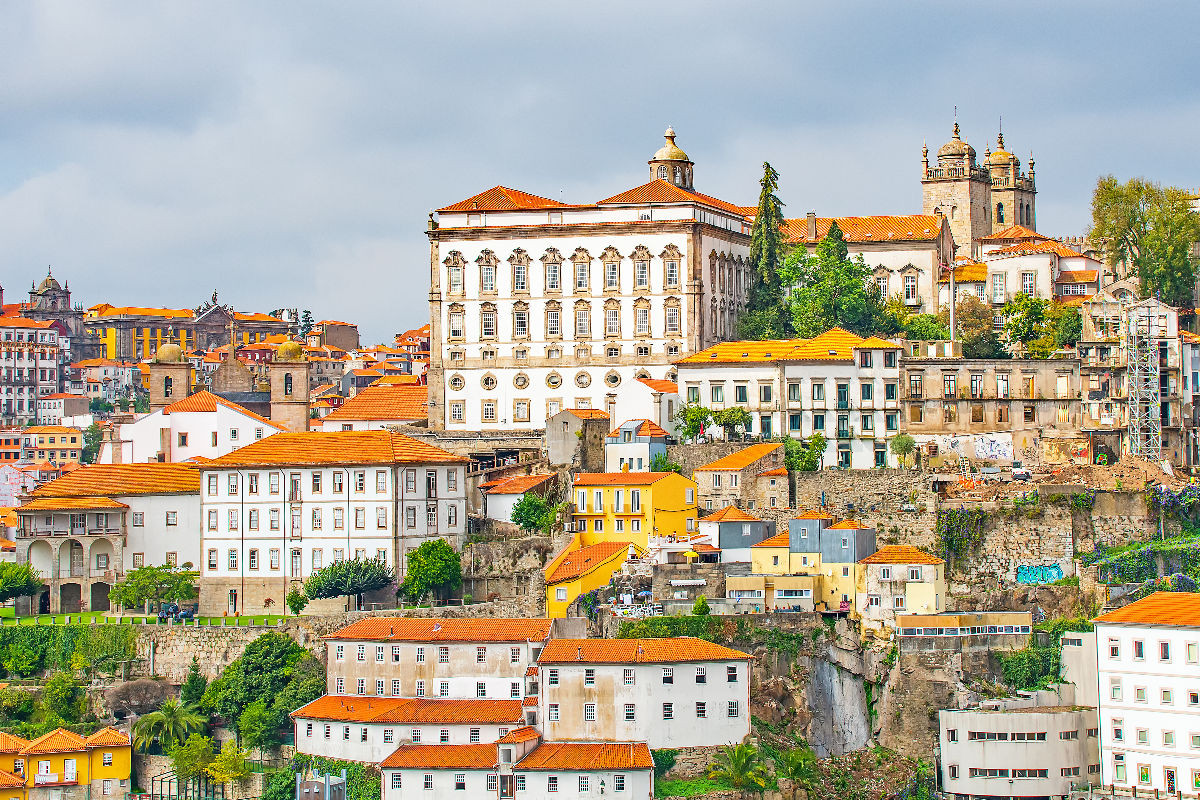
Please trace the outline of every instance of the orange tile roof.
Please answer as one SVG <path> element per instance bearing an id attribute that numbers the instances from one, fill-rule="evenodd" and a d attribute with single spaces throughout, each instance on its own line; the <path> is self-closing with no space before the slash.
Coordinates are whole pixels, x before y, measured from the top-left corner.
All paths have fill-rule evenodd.
<path id="1" fill-rule="evenodd" d="M 521 700 L 416 698 L 370 697 L 339 695 L 325 695 L 290 713 L 292 717 L 339 721 L 380 722 L 407 724 L 471 724 L 513 723 L 523 721 Z"/>
<path id="2" fill-rule="evenodd" d="M 381 377 L 372 383 L 368 388 L 375 386 L 413 386 L 419 384 L 420 380 L 418 376 L 409 374 L 401 374 L 399 375 L 386 375 Z M 427 391 L 427 387 L 423 387 Z"/>
<path id="3" fill-rule="evenodd" d="M 62 728 L 58 728 L 34 740 L 20 752 L 24 755 L 50 753 L 75 752 L 84 750 L 85 738 Z"/>
<path id="4" fill-rule="evenodd" d="M 751 547 L 780 547 L 785 548 L 789 547 L 789 532 L 783 532 L 768 538 L 756 544 Z"/>
<path id="5" fill-rule="evenodd" d="M 729 505 L 713 514 L 702 518 L 700 522 L 741 522 L 762 521 L 758 518 L 750 515 L 733 505 Z"/>
<path id="6" fill-rule="evenodd" d="M 692 550 L 698 554 L 711 553 L 717 553 L 721 552 L 721 549 L 710 544 L 704 543 L 697 543 L 692 545 Z"/>
<path id="7" fill-rule="evenodd" d="M 538 671 L 536 666 L 528 666 L 525 676 L 528 677 L 537 677 Z"/>
<path id="8" fill-rule="evenodd" d="M 638 436 L 657 437 L 665 437 L 671 434 L 656 423 L 647 419 L 641 419 L 641 424 L 636 430 L 634 435 Z M 631 422 L 637 422 L 640 420 L 633 419 L 628 420 L 619 427 L 608 434 L 608 438 L 617 437 L 621 432 L 621 427 Z"/>
<path id="9" fill-rule="evenodd" d="M 735 205 L 713 197 L 677 186 L 665 180 L 655 180 L 600 201 L 596 205 L 617 204 L 671 203 L 694 202 L 706 205 L 744 217 L 755 212 L 755 208 Z"/>
<path id="10" fill-rule="evenodd" d="M 643 742 L 620 743 L 616 742 L 543 742 L 514 766 L 514 771 L 537 770 L 585 771 L 594 770 L 653 770 L 654 764 L 648 745 Z"/>
<path id="11" fill-rule="evenodd" d="M 853 349 L 860 346 L 867 340 L 843 329 L 835 327 L 811 339 L 748 341 L 722 342 L 678 360 L 674 364 L 765 363 L 780 361 L 853 361 Z"/>
<path id="12" fill-rule="evenodd" d="M 1075 295 L 1067 297 L 1056 297 L 1060 305 L 1067 307 L 1081 306 L 1086 301 L 1095 296 L 1093 293 L 1085 296 Z"/>
<path id="13" fill-rule="evenodd" d="M 129 735 L 112 727 L 106 727 L 86 737 L 84 744 L 87 747 L 111 747 L 129 746 L 131 743 Z"/>
<path id="14" fill-rule="evenodd" d="M 1098 281 L 1098 270 L 1070 270 L 1061 272 L 1055 283 L 1086 283 Z"/>
<path id="15" fill-rule="evenodd" d="M 608 472 L 604 473 L 579 473 L 574 480 L 574 486 L 599 486 L 610 485 L 614 486 L 637 485 L 650 485 L 668 476 L 678 474 L 671 472 Z"/>
<path id="16" fill-rule="evenodd" d="M 266 424 L 280 431 L 284 430 L 283 426 L 257 414 L 242 406 L 206 390 L 202 390 L 167 406 L 162 410 L 165 415 L 173 413 L 210 413 L 215 412 L 218 405 L 222 406 Z"/>
<path id="17" fill-rule="evenodd" d="M 619 556 L 627 554 L 631 543 L 611 541 L 579 548 L 570 552 L 549 571 L 545 574 L 545 583 L 555 584 L 575 579 L 605 564 Z"/>
<path id="18" fill-rule="evenodd" d="M 943 559 L 931 555 L 914 546 L 908 545 L 885 545 L 873 554 L 862 559 L 857 563 L 864 564 L 916 564 L 935 565 L 944 563 Z"/>
<path id="19" fill-rule="evenodd" d="M 31 512 L 36 511 L 109 509 L 128 509 L 129 505 L 115 501 L 110 498 L 97 496 L 88 498 L 74 498 L 70 497 L 54 498 L 35 498 L 19 507 L 19 511 Z"/>
<path id="20" fill-rule="evenodd" d="M 88 318 L 115 316 L 147 316 L 167 318 L 190 318 L 194 316 L 194 309 L 176 309 L 128 306 L 124 307 L 119 307 L 104 303 L 92 306 L 88 310 Z"/>
<path id="21" fill-rule="evenodd" d="M 900 345 L 894 342 L 872 335 L 864 340 L 853 348 L 857 350 L 873 349 L 903 349 Z"/>
<path id="22" fill-rule="evenodd" d="M 609 414 L 603 410 L 595 409 L 571 408 L 565 410 L 581 419 L 609 419 Z"/>
<path id="23" fill-rule="evenodd" d="M 1077 258 L 1087 258 L 1056 240 L 1043 239 L 1035 241 L 1021 242 L 997 249 L 987 254 L 987 257 L 1006 256 L 1012 256 L 1042 253 L 1051 253 L 1060 257 Z"/>
<path id="24" fill-rule="evenodd" d="M 496 186 L 483 192 L 456 203 L 438 209 L 439 212 L 496 211 L 527 210 L 565 208 L 570 206 L 561 202 L 502 186 Z"/>
<path id="25" fill-rule="evenodd" d="M 428 387 L 423 385 L 385 385 L 377 383 L 364 388 L 324 419 L 332 421 L 343 420 L 424 420 L 428 418 Z"/>
<path id="26" fill-rule="evenodd" d="M 299 432 L 281 432 L 214 459 L 205 467 L 229 467 L 285 465 L 355 464 L 441 463 L 467 463 L 468 459 L 400 433 L 386 430 L 367 431 Z"/>
<path id="27" fill-rule="evenodd" d="M 86 400 L 87 398 L 83 395 L 79 395 L 68 393 L 51 393 L 53 394 L 43 395 L 38 397 L 39 400 L 54 399 L 77 399 Z"/>
<path id="28" fill-rule="evenodd" d="M 526 725 L 515 729 L 497 740 L 497 744 L 505 744 L 520 743 L 540 738 L 540 733 L 535 727 Z"/>
<path id="29" fill-rule="evenodd" d="M 78 434 L 82 432 L 79 428 L 67 426 L 44 425 L 46 426 L 33 426 L 23 429 L 22 433 L 35 434 L 54 434 L 73 433 Z"/>
<path id="30" fill-rule="evenodd" d="M 21 751 L 30 744 L 30 740 L 4 732 L 0 732 L 0 753 L 17 753 Z"/>
<path id="31" fill-rule="evenodd" d="M 4 770 L 0 770 L 0 788 L 17 788 L 25 786 L 25 778 Z"/>
<path id="32" fill-rule="evenodd" d="M 662 379 L 639 378 L 638 381 L 656 392 L 678 394 L 678 384 L 670 380 Z"/>
<path id="33" fill-rule="evenodd" d="M 0 319 L 0 327 L 15 328 L 24 328 L 45 329 L 50 327 L 53 323 L 50 321 L 41 322 L 19 317 L 6 316 Z"/>
<path id="34" fill-rule="evenodd" d="M 1096 618 L 1095 622 L 1118 624 L 1160 625 L 1167 626 L 1194 627 L 1200 626 L 1200 594 L 1185 592 L 1170 592 L 1160 591 Z"/>
<path id="35" fill-rule="evenodd" d="M 770 469 L 759 473 L 759 476 L 768 476 L 772 477 L 777 476 L 785 476 L 789 473 L 786 467 L 777 467 L 779 468 Z"/>
<path id="36" fill-rule="evenodd" d="M 186 463 L 137 463 L 133 464 L 97 464 L 85 465 L 55 480 L 41 486 L 32 493 L 35 498 L 64 497 L 101 497 L 152 494 L 187 493 L 198 493 L 200 489 L 200 475 L 195 465 Z"/>
<path id="37" fill-rule="evenodd" d="M 1200 343 L 1200 334 L 1197 334 L 1190 331 L 1183 330 L 1179 330 L 1179 335 L 1181 339 L 1191 343 Z"/>
<path id="38" fill-rule="evenodd" d="M 793 518 L 802 520 L 813 519 L 823 519 L 832 520 L 833 518 L 829 513 L 814 509 L 805 512 Z"/>
<path id="39" fill-rule="evenodd" d="M 512 477 L 486 490 L 486 494 L 522 494 L 545 483 L 556 476 L 552 474 L 535 474 Z"/>
<path id="40" fill-rule="evenodd" d="M 495 768 L 497 764 L 498 751 L 495 743 L 487 744 L 445 745 L 438 744 L 402 745 L 380 763 L 380 768 L 389 769 L 423 768 L 428 769 L 462 769 L 489 770 Z"/>
<path id="41" fill-rule="evenodd" d="M 869 528 L 869 526 L 861 524 L 853 520 L 846 519 L 828 526 L 830 529 L 849 530 L 856 530 Z"/>
<path id="42" fill-rule="evenodd" d="M 469 618 L 453 619 L 428 619 L 393 617 L 376 617 L 357 621 L 325 638 L 336 640 L 409 641 L 418 642 L 508 642 L 541 641 L 549 637 L 552 621 L 548 619 Z"/>
<path id="43" fill-rule="evenodd" d="M 944 218 L 934 215 L 881 215 L 861 217 L 816 218 L 816 238 L 808 237 L 808 218 L 784 219 L 783 228 L 786 242 L 790 244 L 815 244 L 825 237 L 835 219 L 847 243 L 885 242 L 901 240 L 906 241 L 935 241 L 941 233 Z"/>
<path id="44" fill-rule="evenodd" d="M 982 263 L 975 263 L 973 262 L 957 265 L 954 270 L 954 277 L 956 282 L 983 282 L 987 280 L 987 265 Z M 940 274 L 938 281 L 940 283 L 949 283 L 949 272 Z"/>
<path id="45" fill-rule="evenodd" d="M 1034 240 L 1048 240 L 1049 237 L 1044 236 L 1029 228 L 1021 225 L 1012 225 L 993 234 L 981 237 L 980 241 Z"/>
<path id="46" fill-rule="evenodd" d="M 769 455 L 775 451 L 783 447 L 783 443 L 764 443 L 751 445 L 703 466 L 696 468 L 695 472 L 708 471 L 727 471 L 740 470 Z"/>
<path id="47" fill-rule="evenodd" d="M 659 663 L 734 660 L 748 660 L 752 657 L 746 653 L 693 637 L 675 637 L 670 638 L 622 639 L 551 639 L 543 649 L 538 661 L 539 665 L 573 663 Z"/>

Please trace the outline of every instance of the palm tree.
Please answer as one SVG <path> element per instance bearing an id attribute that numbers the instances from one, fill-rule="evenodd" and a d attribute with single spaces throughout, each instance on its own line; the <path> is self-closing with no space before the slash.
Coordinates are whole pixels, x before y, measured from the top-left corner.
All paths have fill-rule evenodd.
<path id="1" fill-rule="evenodd" d="M 814 751 L 803 745 L 782 754 L 776 761 L 776 774 L 791 779 L 807 790 L 812 790 L 817 778 L 817 761 Z"/>
<path id="2" fill-rule="evenodd" d="M 741 743 L 736 745 L 725 745 L 717 755 L 714 765 L 709 774 L 709 779 L 725 779 L 734 789 L 764 789 L 768 773 L 762 763 L 757 748 L 747 743 Z"/>
<path id="3" fill-rule="evenodd" d="M 134 745 L 141 752 L 148 752 L 153 743 L 157 742 L 162 752 L 167 754 L 176 744 L 182 744 L 192 734 L 203 730 L 207 722 L 204 716 L 198 712 L 195 706 L 184 704 L 174 699 L 166 699 L 157 710 L 149 713 L 137 720 L 134 727 Z"/>

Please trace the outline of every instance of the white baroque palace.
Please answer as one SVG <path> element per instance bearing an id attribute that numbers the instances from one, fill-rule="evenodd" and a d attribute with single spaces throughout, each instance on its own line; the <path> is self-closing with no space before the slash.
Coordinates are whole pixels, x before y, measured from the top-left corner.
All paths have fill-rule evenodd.
<path id="1" fill-rule="evenodd" d="M 565 408 L 612 409 L 620 392 L 638 378 L 674 379 L 673 361 L 733 335 L 738 315 L 746 304 L 749 281 L 747 260 L 753 207 L 737 206 L 693 190 L 693 163 L 674 142 L 674 130 L 667 129 L 665 145 L 649 160 L 650 182 L 595 203 L 568 204 L 499 186 L 439 210 L 428 231 L 431 247 L 431 362 L 428 374 L 430 427 L 454 430 L 540 429 L 549 417 Z"/>

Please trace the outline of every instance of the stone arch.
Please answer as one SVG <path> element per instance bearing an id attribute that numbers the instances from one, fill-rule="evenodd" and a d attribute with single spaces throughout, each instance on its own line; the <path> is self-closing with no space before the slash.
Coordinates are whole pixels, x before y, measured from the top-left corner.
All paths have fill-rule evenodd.
<path id="1" fill-rule="evenodd" d="M 109 595 L 111 588 L 110 584 L 103 582 L 96 582 L 91 584 L 88 610 L 95 612 L 105 612 L 110 610 L 110 606 Z"/>
<path id="2" fill-rule="evenodd" d="M 50 578 L 55 574 L 52 568 L 55 556 L 54 549 L 48 541 L 36 540 L 30 544 L 27 555 L 27 559 L 45 578 Z"/>
<path id="3" fill-rule="evenodd" d="M 58 612 L 66 614 L 79 613 L 82 609 L 82 587 L 80 583 L 75 581 L 69 581 L 59 585 L 59 601 Z"/>
<path id="4" fill-rule="evenodd" d="M 86 558 L 86 551 L 81 541 L 70 537 L 59 544 L 57 555 L 55 560 L 58 568 L 58 577 L 63 578 L 73 577 L 77 578 L 84 577 L 87 569 Z"/>

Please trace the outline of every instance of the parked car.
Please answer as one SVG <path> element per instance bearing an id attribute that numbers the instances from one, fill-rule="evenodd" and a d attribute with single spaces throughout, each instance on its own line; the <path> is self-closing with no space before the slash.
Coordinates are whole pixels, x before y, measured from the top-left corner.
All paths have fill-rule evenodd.
<path id="1" fill-rule="evenodd" d="M 1032 473 L 1028 468 L 1018 467 L 1013 467 L 1013 481 L 1022 481 L 1027 482 L 1032 480 Z"/>

